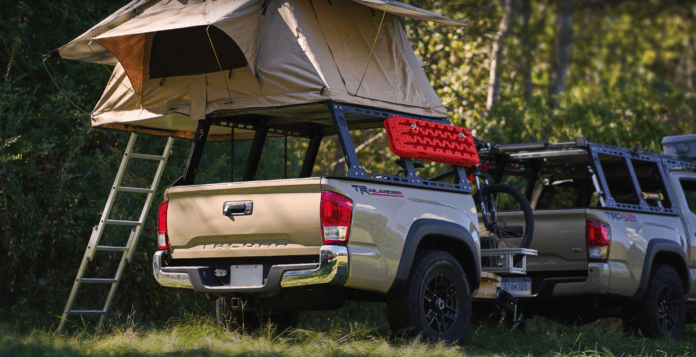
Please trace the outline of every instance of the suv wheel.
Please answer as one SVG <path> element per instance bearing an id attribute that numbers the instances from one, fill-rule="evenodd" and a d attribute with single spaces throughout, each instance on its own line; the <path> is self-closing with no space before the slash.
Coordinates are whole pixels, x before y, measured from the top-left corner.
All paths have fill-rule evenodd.
<path id="1" fill-rule="evenodd" d="M 652 272 L 645 295 L 638 304 L 633 321 L 624 321 L 624 327 L 637 327 L 644 335 L 654 338 L 664 338 L 668 340 L 678 340 L 683 336 L 685 327 L 686 307 L 685 295 L 681 280 L 673 267 L 666 265 L 656 265 Z"/>
<path id="2" fill-rule="evenodd" d="M 421 333 L 424 337 L 433 342 L 442 341 L 463 344 L 471 321 L 471 295 L 468 282 L 464 271 L 458 261 L 448 253 L 440 251 L 425 251 L 417 255 L 412 271 L 402 294 L 389 300 L 387 305 L 390 328 L 394 333 L 409 332 L 412 336 Z"/>

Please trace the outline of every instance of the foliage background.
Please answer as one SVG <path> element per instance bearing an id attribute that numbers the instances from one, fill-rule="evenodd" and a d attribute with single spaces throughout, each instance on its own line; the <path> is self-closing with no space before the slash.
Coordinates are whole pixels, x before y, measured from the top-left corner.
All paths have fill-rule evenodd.
<path id="1" fill-rule="evenodd" d="M 451 28 L 406 20 L 405 25 L 418 55 L 426 62 L 424 68 L 455 124 L 470 127 L 478 137 L 495 142 L 544 141 L 567 141 L 584 134 L 589 140 L 627 147 L 639 145 L 660 153 L 662 136 L 693 133 L 696 122 L 696 40 L 696 5 L 690 2 L 600 0 L 574 3 L 572 15 L 572 52 L 567 65 L 567 81 L 562 92 L 550 96 L 559 104 L 549 106 L 549 86 L 558 56 L 559 7 L 572 0 L 549 0 L 447 1 L 415 0 L 411 3 L 494 31 Z M 102 66 L 51 59 L 42 63 L 43 55 L 77 36 L 124 4 L 117 2 L 25 0 L 4 4 L 0 17 L 0 229 L 0 284 L 0 319 L 28 327 L 56 327 L 91 232 L 103 208 L 129 134 L 91 128 L 89 117 L 66 101 L 43 68 L 45 64 L 66 96 L 78 107 L 89 110 L 98 99 L 110 72 Z M 209 303 L 190 292 L 162 288 L 153 281 L 150 265 L 151 254 L 156 250 L 153 209 L 133 262 L 127 268 L 114 305 L 115 311 L 133 311 L 147 319 L 164 319 L 177 315 L 182 307 L 191 311 L 209 311 Z M 360 157 L 374 167 L 373 171 L 392 170 L 393 155 L 387 149 L 386 136 L 367 130 L 355 136 L 356 145 L 371 139 L 361 150 Z M 181 174 L 190 143 L 178 139 L 161 184 L 170 184 Z M 199 179 L 213 181 L 226 174 L 223 165 L 229 146 L 211 147 L 221 153 L 205 160 Z M 322 148 L 316 173 L 341 173 L 335 141 L 328 140 Z M 136 163 L 126 175 L 125 185 L 145 187 L 154 167 Z M 501 100 L 487 106 L 491 62 L 496 59 Z M 107 291 L 86 292 L 75 308 L 99 308 Z M 113 214 L 121 219 L 132 215 L 139 198 L 119 195 L 119 210 Z M 141 136 L 137 152 L 156 153 L 165 145 L 163 140 Z M 106 276 L 121 256 L 109 253 L 99 257 L 97 275 Z M 107 232 L 107 242 L 117 244 L 127 232 Z M 274 176 L 280 166 L 273 162 L 262 169 L 261 175 Z M 496 31 L 506 18 L 509 30 L 505 37 Z M 243 148 L 234 160 L 242 160 Z"/>

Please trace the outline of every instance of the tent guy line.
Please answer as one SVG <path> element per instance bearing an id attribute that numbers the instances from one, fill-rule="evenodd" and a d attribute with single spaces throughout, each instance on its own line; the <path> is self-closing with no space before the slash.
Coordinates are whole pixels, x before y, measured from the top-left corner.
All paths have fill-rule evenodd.
<path id="1" fill-rule="evenodd" d="M 364 71 L 357 89 L 354 95 L 357 95 L 360 89 L 363 82 L 374 51 L 375 46 L 376 46 L 379 35 L 381 32 L 382 27 L 386 13 L 386 11 L 383 11 L 383 14 L 378 28 L 377 35 L 376 35 L 367 60 Z"/>
<path id="2" fill-rule="evenodd" d="M 210 36 L 209 31 L 210 26 L 209 24 L 206 28 L 206 33 L 210 43 L 216 59 L 218 65 L 220 69 L 220 72 L 224 72 L 222 66 L 218 57 L 217 52 Z M 230 103 L 232 103 L 231 93 L 228 85 L 227 80 L 224 81 L 228 92 Z M 231 76 L 231 68 L 230 70 L 230 78 Z M 162 82 L 164 79 L 163 77 Z"/>
<path id="3" fill-rule="evenodd" d="M 46 70 L 49 77 L 52 81 L 53 83 L 67 101 L 73 106 L 80 111 L 89 116 L 91 116 L 91 112 L 88 112 L 84 110 L 75 104 L 58 85 L 49 70 L 45 62 L 49 57 L 50 59 L 50 55 L 46 55 L 42 62 L 43 65 Z"/>

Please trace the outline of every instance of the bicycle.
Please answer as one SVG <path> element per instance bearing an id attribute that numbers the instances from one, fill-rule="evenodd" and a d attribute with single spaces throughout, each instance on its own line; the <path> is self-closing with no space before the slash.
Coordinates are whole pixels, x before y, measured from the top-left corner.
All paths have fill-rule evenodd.
<path id="1" fill-rule="evenodd" d="M 473 195 L 477 205 L 480 210 L 481 218 L 479 223 L 480 229 L 480 240 L 482 249 L 516 248 L 528 248 L 531 244 L 534 228 L 533 215 L 531 205 L 523 193 L 513 186 L 499 183 L 491 184 L 488 179 L 488 175 L 481 170 L 479 164 L 473 166 L 467 170 L 467 174 L 476 187 L 476 191 Z M 510 156 L 493 144 L 474 138 L 476 148 L 479 153 L 484 149 L 489 153 L 494 153 L 497 155 Z M 486 171 L 491 167 L 485 167 Z M 522 212 L 521 218 L 518 212 Z M 492 261 L 488 263 L 498 264 Z"/>

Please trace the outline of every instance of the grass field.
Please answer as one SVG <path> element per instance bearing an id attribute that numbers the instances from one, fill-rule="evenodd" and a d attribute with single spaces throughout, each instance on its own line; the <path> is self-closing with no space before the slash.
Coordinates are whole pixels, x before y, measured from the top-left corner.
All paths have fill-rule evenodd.
<path id="1" fill-rule="evenodd" d="M 569 326 L 541 318 L 531 318 L 523 330 L 511 331 L 509 327 L 485 319 L 473 320 L 465 346 L 423 343 L 418 337 L 405 339 L 389 334 L 384 304 L 350 303 L 337 311 L 303 313 L 297 330 L 282 334 L 274 333 L 270 327 L 253 333 L 241 331 L 228 331 L 218 327 L 210 316 L 203 313 L 183 313 L 181 317 L 159 324 L 137 321 L 131 316 L 123 315 L 110 325 L 96 339 L 92 337 L 93 327 L 73 327 L 69 337 L 56 337 L 51 333 L 36 330 L 30 333 L 21 333 L 11 324 L 0 324 L 0 356 L 460 356 L 678 356 L 696 355 L 696 325 L 687 325 L 686 336 L 679 342 L 656 341 L 636 336 L 623 336 L 619 320 L 613 319 L 602 320 L 581 326 Z"/>

